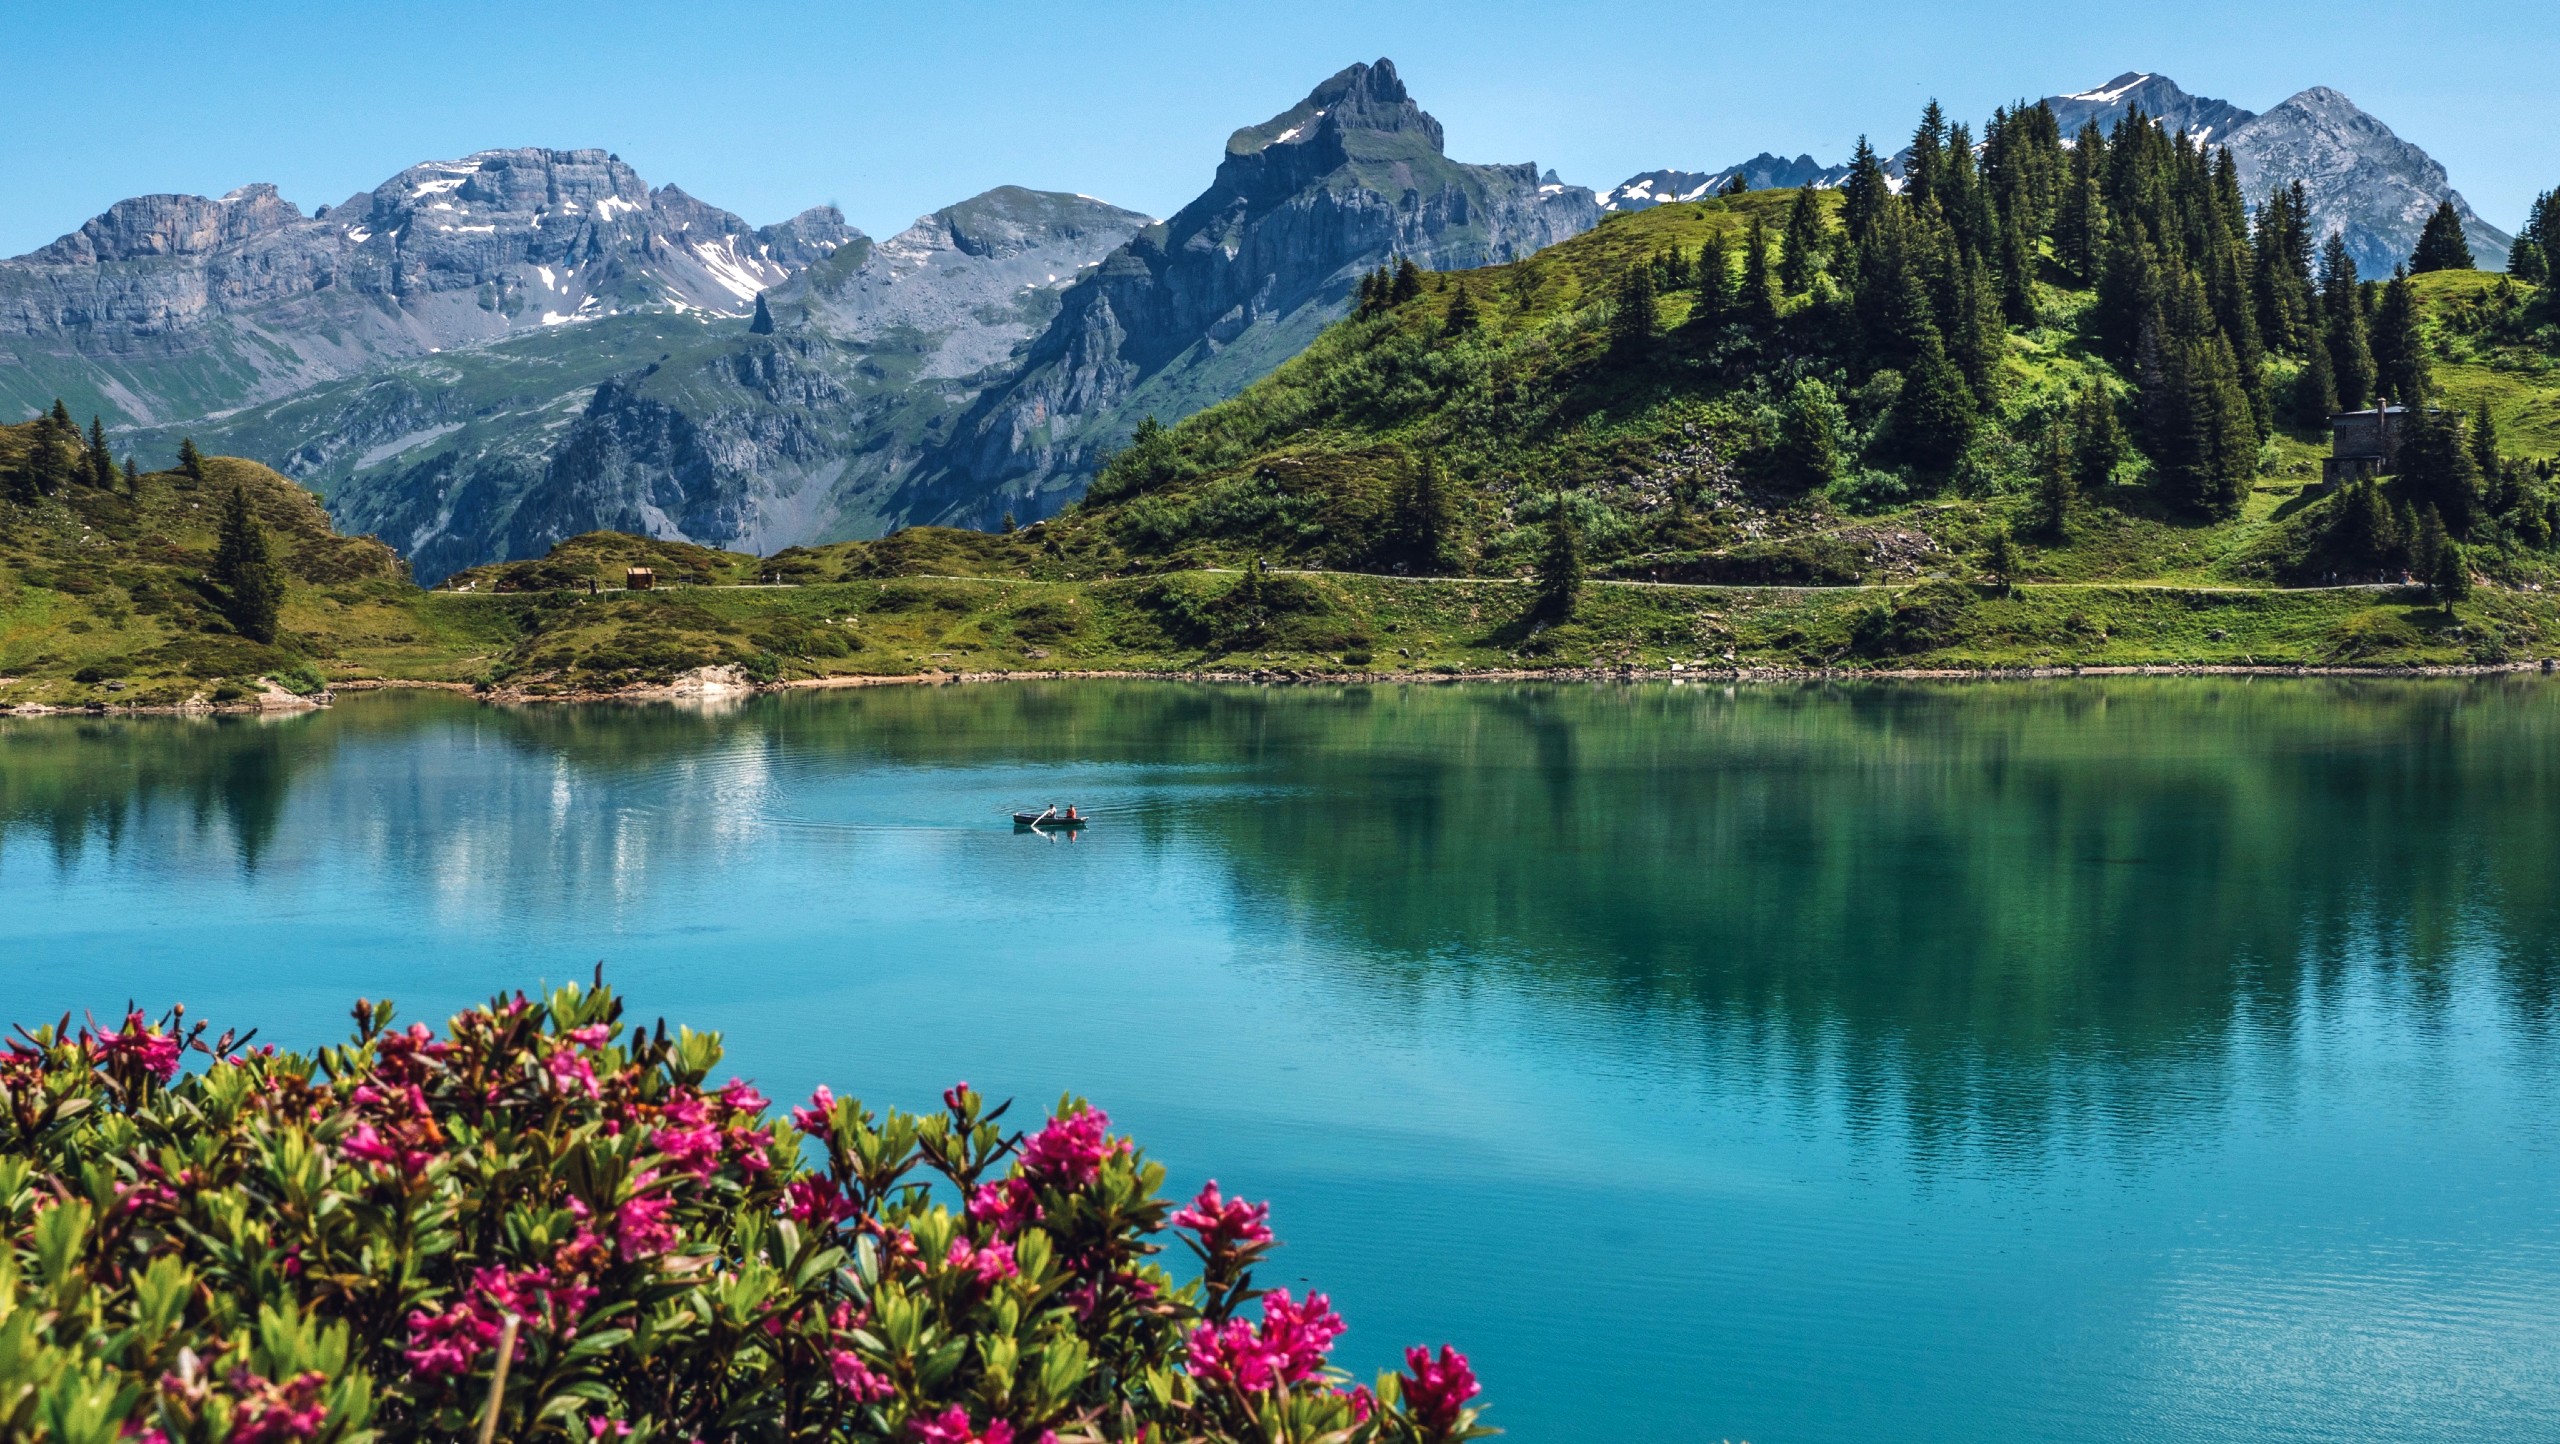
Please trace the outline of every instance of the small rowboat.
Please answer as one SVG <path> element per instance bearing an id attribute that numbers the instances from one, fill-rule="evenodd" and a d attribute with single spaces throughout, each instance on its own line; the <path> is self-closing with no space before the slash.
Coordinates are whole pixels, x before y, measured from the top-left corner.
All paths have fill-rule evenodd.
<path id="1" fill-rule="evenodd" d="M 1088 825 L 1091 819 L 1083 816 L 1070 817 L 1053 808 L 1038 813 L 1018 811 L 1012 814 L 1016 827 L 1046 827 L 1072 829 L 1079 829 Z"/>

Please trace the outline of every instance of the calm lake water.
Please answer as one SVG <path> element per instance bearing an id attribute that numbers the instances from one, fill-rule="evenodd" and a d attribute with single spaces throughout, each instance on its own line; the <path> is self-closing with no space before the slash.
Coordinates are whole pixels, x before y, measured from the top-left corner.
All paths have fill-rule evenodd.
<path id="1" fill-rule="evenodd" d="M 504 711 L 441 695 L 373 695 L 285 721 L 0 721 L 0 1018 L 173 1002 L 302 1046 L 337 1037 L 354 995 L 396 996 L 413 1019 L 604 963 L 639 1011 L 725 1031 L 732 1068 L 786 1099 L 823 1080 L 874 1103 L 924 1107 L 955 1077 L 1038 1105 L 1071 1088 L 1098 1101 L 1174 1172 L 1271 1200 L 1286 1247 L 1269 1282 L 1324 1286 L 1353 1324 L 1341 1357 L 1366 1372 L 1414 1341 L 1459 1341 L 1486 1375 L 1494 1419 L 1519 1440 L 2336 1441 L 2560 1438 L 2560 690 L 2537 678 L 2411 683 L 2162 680 L 1949 686 L 1255 689 L 1088 682 L 766 697 L 720 715 L 636 706 Z M 1056 796 L 1101 819 L 1073 843 L 1015 834 L 1001 813 Z"/>

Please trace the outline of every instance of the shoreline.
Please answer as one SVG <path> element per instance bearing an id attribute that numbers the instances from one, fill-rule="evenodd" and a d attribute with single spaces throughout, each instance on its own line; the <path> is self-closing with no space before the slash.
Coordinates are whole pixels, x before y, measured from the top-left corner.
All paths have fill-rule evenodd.
<path id="1" fill-rule="evenodd" d="M 899 674 L 843 674 L 756 684 L 735 676 L 735 667 L 697 669 L 670 682 L 599 691 L 539 692 L 426 679 L 360 678 L 337 682 L 316 696 L 302 697 L 276 690 L 231 702 L 117 707 L 106 702 L 65 708 L 31 703 L 0 709 L 0 717 L 282 716 L 325 709 L 342 693 L 412 690 L 456 692 L 499 706 L 618 703 L 716 704 L 768 694 L 900 686 L 935 686 L 1052 681 L 1152 681 L 1258 686 L 1415 684 L 1438 685 L 1490 682 L 1610 683 L 1652 682 L 1744 684 L 1880 681 L 2018 681 L 2129 677 L 2314 677 L 2414 680 L 2560 672 L 2560 661 L 2542 659 L 2507 663 L 2369 666 L 2177 663 L 2078 665 L 2028 668 L 1928 669 L 1757 667 L 1573 667 L 1384 672 L 1358 669 L 1268 668 L 937 670 Z"/>

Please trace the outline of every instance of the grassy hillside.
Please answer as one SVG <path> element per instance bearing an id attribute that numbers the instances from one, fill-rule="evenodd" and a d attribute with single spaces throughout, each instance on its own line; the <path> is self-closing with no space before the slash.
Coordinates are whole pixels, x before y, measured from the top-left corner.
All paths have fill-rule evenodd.
<path id="1" fill-rule="evenodd" d="M 2036 324 L 2011 328 L 1977 444 L 1938 473 L 1878 459 L 1893 384 L 1835 369 L 1806 336 L 1839 297 L 1826 280 L 1782 301 L 1773 327 L 1691 325 L 1691 292 L 1664 291 L 1651 338 L 1631 348 L 1613 319 L 1629 269 L 1783 224 L 1793 193 L 1763 193 L 1630 214 L 1522 263 L 1427 278 L 1418 296 L 1328 329 L 1304 354 L 1243 394 L 1130 448 L 1082 505 L 1005 535 L 931 528 L 761 557 L 606 533 L 573 538 L 544 559 L 475 569 L 421 592 L 379 543 L 335 536 L 313 497 L 257 465 L 214 458 L 200 483 L 173 471 L 142 476 L 131 494 L 74 485 L 33 503 L 0 500 L 0 704 L 117 705 L 237 697 L 260 679 L 408 678 L 475 683 L 508 694 L 585 693 L 661 683 L 695 666 L 736 665 L 758 680 L 977 671 L 1254 669 L 1432 675 L 1531 667 L 1987 668 L 2178 664 L 2358 666 L 2494 663 L 2560 655 L 2560 568 L 2526 528 L 2484 524 L 2467 546 L 2479 588 L 2451 607 L 2417 586 L 2317 587 L 2339 501 L 2317 487 L 2324 436 L 2276 427 L 2237 508 L 2214 518 L 2169 503 L 2138 450 L 2075 499 L 2059 532 L 2043 524 L 2039 444 L 2090 388 L 2120 401 L 2133 389 L 2089 339 L 2091 295 L 2048 266 L 2034 290 Z M 2532 291 L 2479 273 L 2437 273 L 2412 282 L 2438 397 L 2451 409 L 2487 403 L 2527 509 L 2543 504 L 2560 444 L 2560 354 L 2530 319 Z M 279 643 L 262 647 L 231 633 L 206 575 L 219 499 L 247 486 L 292 575 Z M 1788 406 L 1807 377 L 1834 386 L 1841 461 L 1833 480 L 1806 488 L 1780 466 Z M 1567 617 L 1543 607 L 1534 573 L 1559 508 L 1573 515 L 1591 578 Z M 1426 477 L 1443 518 L 1432 554 L 1415 552 L 1412 519 Z M 0 478 L 19 467 L 32 430 L 0 427 Z M 2014 538 L 2007 586 L 1989 574 L 1991 538 Z M 633 564 L 654 568 L 661 590 L 620 591 Z M 2276 361 L 2269 390 L 2288 386 L 2293 363 Z"/>

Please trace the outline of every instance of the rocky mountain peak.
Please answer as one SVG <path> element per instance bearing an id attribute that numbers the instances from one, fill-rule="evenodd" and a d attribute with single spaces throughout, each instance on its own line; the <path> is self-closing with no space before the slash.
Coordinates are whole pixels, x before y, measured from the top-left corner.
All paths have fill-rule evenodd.
<path id="1" fill-rule="evenodd" d="M 2200 144 L 2218 143 L 2254 118 L 2253 113 L 2225 101 L 2192 95 L 2167 76 L 2148 72 L 2127 72 L 2099 87 L 2072 94 L 2048 97 L 2044 103 L 2053 111 L 2063 135 L 2070 138 L 2092 122 L 2106 131 L 2136 108 L 2172 132 L 2185 131 Z"/>
<path id="2" fill-rule="evenodd" d="M 237 188 L 217 200 L 193 195 L 158 194 L 121 200 L 78 230 L 19 260 L 37 264 L 84 266 L 143 258 L 205 255 L 304 220 L 299 207 L 280 198 L 274 184 L 258 183 Z"/>

